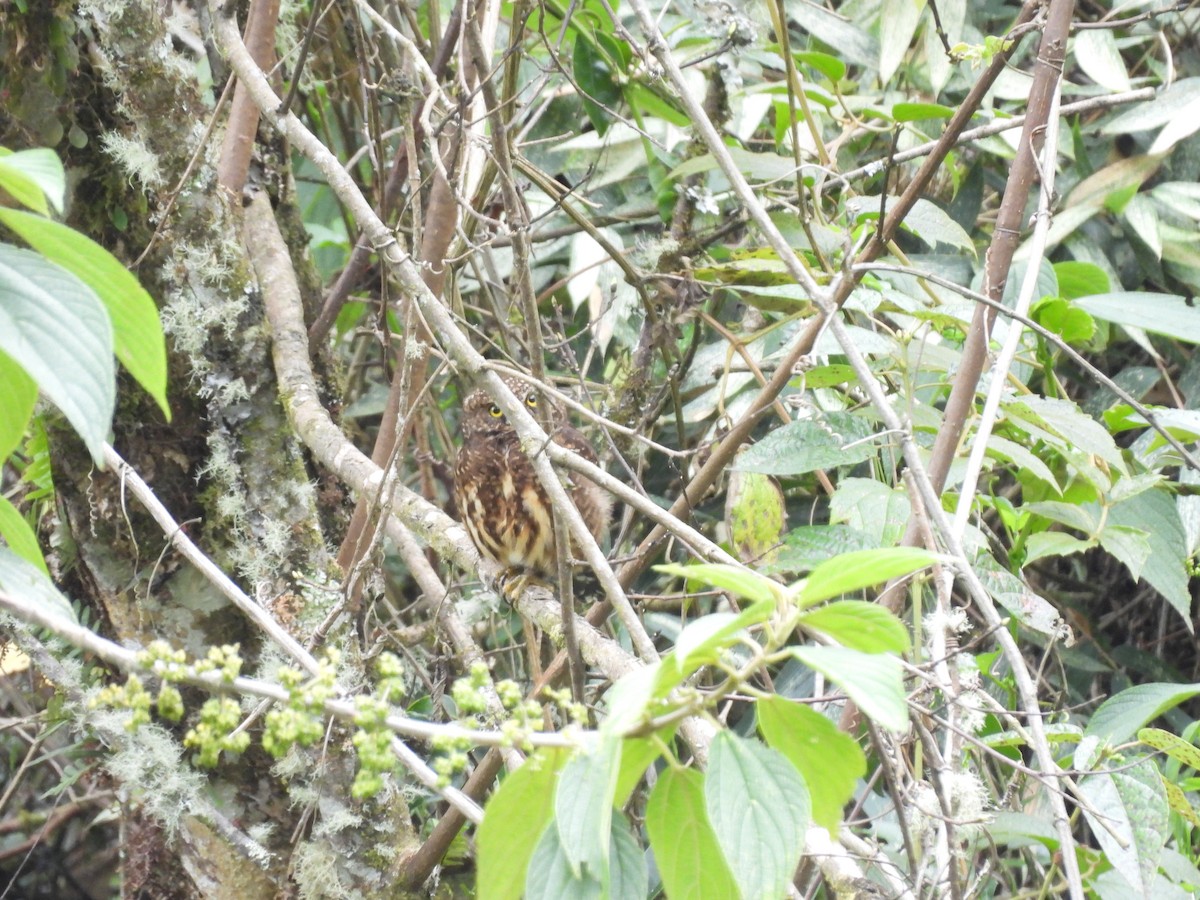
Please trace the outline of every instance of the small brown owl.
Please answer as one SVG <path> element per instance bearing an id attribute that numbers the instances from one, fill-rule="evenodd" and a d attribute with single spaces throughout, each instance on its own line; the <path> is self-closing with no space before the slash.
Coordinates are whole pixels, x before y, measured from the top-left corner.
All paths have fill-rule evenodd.
<path id="1" fill-rule="evenodd" d="M 508 569 L 546 579 L 556 572 L 556 553 L 549 501 L 513 429 L 489 395 L 481 389 L 469 395 L 464 404 L 461 425 L 463 440 L 455 468 L 455 494 L 459 514 L 480 553 Z M 574 473 L 568 479 L 568 491 L 590 532 L 600 541 L 608 530 L 612 507 L 611 498 L 599 486 Z M 560 408 L 551 405 L 549 431 L 553 440 L 595 464 L 597 455 L 581 433 L 567 424 Z M 529 382 L 513 377 L 505 380 L 506 386 L 536 414 L 541 398 Z"/>

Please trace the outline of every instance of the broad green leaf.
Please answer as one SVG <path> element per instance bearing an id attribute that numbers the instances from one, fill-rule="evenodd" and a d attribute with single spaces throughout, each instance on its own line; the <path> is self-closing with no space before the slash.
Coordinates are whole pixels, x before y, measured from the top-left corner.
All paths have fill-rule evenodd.
<path id="1" fill-rule="evenodd" d="M 107 313 L 92 290 L 69 272 L 31 251 L 0 244 L 0 349 L 31 376 L 43 392 L 59 407 L 85 442 L 97 463 L 102 464 L 101 446 L 107 437 L 115 403 L 115 383 L 111 327 Z"/>
<path id="2" fill-rule="evenodd" d="M 52 150 L 44 148 L 37 148 L 0 155 L 0 186 L 22 205 L 42 215 L 49 215 L 47 200 L 54 210 L 61 213 L 64 203 L 66 183 L 65 173 L 60 160 Z"/>
<path id="3" fill-rule="evenodd" d="M 529 860 L 524 890 L 513 896 L 523 897 L 527 900 L 600 900 L 604 895 L 604 887 L 599 878 L 590 872 L 578 872 L 574 870 L 562 842 L 558 829 L 553 826 L 545 829 Z M 494 896 L 489 883 L 479 880 L 479 896 L 489 898 Z"/>
<path id="4" fill-rule="evenodd" d="M 1185 533 L 1177 506 L 1172 496 L 1164 490 L 1146 490 L 1109 508 L 1107 522 L 1109 526 L 1120 526 L 1144 532 L 1150 548 L 1150 554 L 1142 571 L 1142 578 L 1156 589 L 1180 615 L 1185 625 L 1192 630 L 1191 599 L 1185 562 L 1187 554 Z"/>
<path id="5" fill-rule="evenodd" d="M 1200 819 L 1183 790 L 1178 785 L 1166 780 L 1165 775 L 1162 779 L 1162 783 L 1170 809 L 1174 811 L 1186 819 L 1195 827 L 1200 827 Z"/>
<path id="6" fill-rule="evenodd" d="M 1163 253 L 1163 240 L 1157 205 L 1146 194 L 1135 194 L 1123 208 L 1122 215 L 1128 225 L 1157 258 L 1161 258 Z"/>
<path id="7" fill-rule="evenodd" d="M 37 399 L 37 384 L 8 355 L 0 351 L 0 385 L 4 386 L 0 393 L 0 466 L 19 445 L 23 439 Z"/>
<path id="8" fill-rule="evenodd" d="M 818 71 L 832 82 L 837 82 L 845 76 L 847 70 L 844 62 L 836 56 L 818 52 L 806 51 L 794 53 L 797 62 L 810 66 Z"/>
<path id="9" fill-rule="evenodd" d="M 1090 509 L 1076 504 L 1057 501 L 1041 501 L 1026 504 L 1023 508 L 1030 512 L 1091 535 L 1100 529 L 1099 517 Z"/>
<path id="10" fill-rule="evenodd" d="M 1062 490 L 1052 471 L 1039 456 L 1021 443 L 1009 440 L 993 433 L 989 438 L 987 451 L 988 455 L 1011 463 L 1052 488 L 1055 493 L 1061 496 Z"/>
<path id="11" fill-rule="evenodd" d="M 796 647 L 790 651 L 798 660 L 821 674 L 842 689 L 863 712 L 883 727 L 893 731 L 901 731 L 908 726 L 908 713 L 903 682 L 903 672 L 898 658 L 889 654 L 867 654 L 851 649 L 836 647 Z"/>
<path id="12" fill-rule="evenodd" d="M 1100 267 L 1088 262 L 1070 260 L 1053 264 L 1053 268 L 1058 282 L 1060 295 L 1069 300 L 1084 296 L 1108 293 L 1111 288 L 1108 276 Z"/>
<path id="13" fill-rule="evenodd" d="M 7 498 L 0 494 L 0 537 L 14 553 L 38 567 L 46 577 L 51 577 L 49 572 L 35 534 L 19 511 Z"/>
<path id="14" fill-rule="evenodd" d="M 792 764 L 777 751 L 724 729 L 712 741 L 704 789 L 708 817 L 725 860 L 744 898 L 783 897 L 802 855 L 804 836 L 811 820 L 811 806 L 807 786 Z"/>
<path id="15" fill-rule="evenodd" d="M 784 543 L 774 561 L 762 567 L 762 571 L 767 574 L 779 572 L 798 572 L 812 569 L 821 563 L 839 554 L 874 548 L 878 546 L 871 537 L 847 525 L 820 525 L 816 526 L 801 526 L 791 529 L 784 537 Z"/>
<path id="16" fill-rule="evenodd" d="M 1184 765 L 1200 772 L 1200 748 L 1172 733 L 1158 728 L 1143 728 L 1138 731 L 1138 740 L 1156 749 L 1164 752 L 1169 756 Z"/>
<path id="17" fill-rule="evenodd" d="M 1027 627 L 1056 639 L 1060 639 L 1070 636 L 1070 631 L 1057 609 L 1042 597 L 1031 590 L 1027 584 L 1000 565 L 990 553 L 982 552 L 977 554 L 972 563 L 973 567 L 991 596 L 1021 623 Z"/>
<path id="18" fill-rule="evenodd" d="M 1016 421 L 1019 426 L 1038 436 L 1039 430 L 1059 436 L 1067 447 L 1098 457 L 1120 472 L 1126 472 L 1125 462 L 1110 433 L 1093 418 L 1082 411 L 1072 400 L 1026 395 L 1017 400 L 1003 403 L 1007 417 Z"/>
<path id="19" fill-rule="evenodd" d="M 1126 567 L 1135 581 L 1141 579 L 1144 566 L 1152 551 L 1147 532 L 1141 529 L 1109 524 L 1099 536 L 1100 545 Z"/>
<path id="20" fill-rule="evenodd" d="M 1136 328 L 1155 334 L 1159 334 L 1192 344 L 1200 343 L 1200 307 L 1189 305 L 1183 297 L 1167 294 L 1139 292 L 1117 292 L 1080 298 L 1076 301 L 1079 306 L 1097 318 L 1120 325 Z"/>
<path id="21" fill-rule="evenodd" d="M 902 226 L 915 234 L 932 248 L 937 244 L 945 244 L 966 250 L 974 255 L 974 244 L 967 232 L 942 209 L 929 200 L 919 198 L 903 221 Z"/>
<path id="22" fill-rule="evenodd" d="M 1160 857 L 1169 836 L 1169 808 L 1158 770 L 1148 758 L 1131 765 L 1119 765 L 1107 772 L 1089 775 L 1079 780 L 1079 790 L 1090 803 L 1080 807 L 1090 825 L 1093 834 L 1109 861 L 1142 897 L 1151 897 Z"/>
<path id="23" fill-rule="evenodd" d="M 45 257 L 71 272 L 92 289 L 107 309 L 112 324 L 113 346 L 118 360 L 157 403 L 169 420 L 170 412 L 166 397 L 167 366 L 165 339 L 155 303 L 133 275 L 105 249 L 79 232 L 51 220 L 14 210 L 0 209 L 0 220 Z"/>
<path id="24" fill-rule="evenodd" d="M 638 667 L 620 678 L 606 694 L 605 699 L 608 714 L 601 726 L 601 731 L 607 736 L 617 737 L 641 723 L 651 702 L 666 693 L 674 684 L 667 685 L 664 691 L 660 686 L 664 663 L 660 660 L 650 665 Z"/>
<path id="25" fill-rule="evenodd" d="M 804 607 L 916 572 L 936 562 L 939 556 L 921 548 L 909 547 L 887 547 L 844 554 L 818 565 L 806 579 L 796 585 L 798 603 Z"/>
<path id="26" fill-rule="evenodd" d="M 482 897 L 486 886 L 486 896 L 500 900 L 519 900 L 523 892 L 530 860 L 543 833 L 555 829 L 547 828 L 553 817 L 553 800 L 559 772 L 571 754 L 565 749 L 543 749 L 530 757 L 522 767 L 506 776 L 487 804 L 484 818 L 476 834 L 478 856 L 477 889 Z"/>
<path id="27" fill-rule="evenodd" d="M 620 762 L 621 742 L 616 738 L 604 736 L 591 749 L 578 753 L 563 769 L 555 795 L 555 821 L 561 845 L 574 875 L 580 878 L 583 870 L 607 884 L 613 805 Z"/>
<path id="28" fill-rule="evenodd" d="M 786 520 L 785 502 L 782 490 L 775 479 L 763 474 L 734 470 L 730 475 L 726 496 L 726 520 L 732 544 L 738 558 L 747 562 L 764 563 L 773 558 L 779 546 Z"/>
<path id="29" fill-rule="evenodd" d="M 1160 127 L 1180 118 L 1200 119 L 1200 77 L 1179 79 L 1152 100 L 1136 104 L 1124 112 L 1108 120 L 1100 126 L 1101 133 L 1114 135 L 1148 130 Z"/>
<path id="30" fill-rule="evenodd" d="M 702 582 L 757 603 L 766 600 L 777 601 L 782 595 L 783 591 L 780 585 L 748 569 L 725 564 L 698 564 L 692 565 L 666 564 L 655 567 L 656 571 Z"/>
<path id="31" fill-rule="evenodd" d="M 794 378 L 790 383 L 791 387 L 813 389 L 830 387 L 853 382 L 857 376 L 853 367 L 845 364 L 829 364 L 811 369 Z"/>
<path id="32" fill-rule="evenodd" d="M 614 811 L 611 822 L 610 846 L 611 850 L 609 865 L 610 878 L 607 895 L 614 900 L 641 900 L 647 896 L 649 877 L 644 853 L 637 840 L 626 817 L 619 811 Z"/>
<path id="33" fill-rule="evenodd" d="M 624 738 L 622 746 L 618 778 L 614 795 L 616 807 L 623 808 L 640 782 L 647 769 L 663 754 L 662 746 L 669 746 L 674 736 L 676 726 L 673 725 L 658 732 L 651 737 Z"/>
<path id="34" fill-rule="evenodd" d="M 647 801 L 645 817 L 646 830 L 666 895 L 674 900 L 737 900 L 738 888 L 725 862 L 708 817 L 705 805 L 704 778 L 699 772 L 668 767 L 660 775 Z"/>
<path id="35" fill-rule="evenodd" d="M 1092 339 L 1096 330 L 1095 320 L 1089 313 L 1072 305 L 1069 301 L 1060 297 L 1054 297 L 1037 304 L 1034 313 L 1035 320 L 1046 329 L 1059 336 L 1065 342 L 1072 345 L 1082 344 Z"/>
<path id="36" fill-rule="evenodd" d="M 1026 553 L 1024 561 L 1026 565 L 1043 558 L 1057 556 L 1067 556 L 1083 552 L 1098 545 L 1098 541 L 1094 539 L 1083 540 L 1062 532 L 1047 531 L 1037 533 L 1030 536 L 1025 544 Z"/>
<path id="37" fill-rule="evenodd" d="M 856 530 L 869 536 L 876 546 L 891 546 L 899 542 L 911 515 L 911 503 L 902 488 L 892 488 L 875 479 L 863 478 L 844 478 L 839 483 L 836 491 L 830 501 L 830 514 L 833 521 L 844 522 Z"/>
<path id="38" fill-rule="evenodd" d="M 45 572 L 34 563 L 17 554 L 14 549 L 0 545 L 0 590 L 48 610 L 69 622 L 78 624 L 78 619 L 68 599 L 58 591 Z"/>
<path id="39" fill-rule="evenodd" d="M 808 420 L 797 421 L 774 429 L 765 438 L 739 454 L 733 466 L 734 470 L 780 476 L 799 475 L 819 469 L 829 469 L 855 465 L 875 457 L 878 448 L 870 423 L 864 418 L 845 413 L 826 413 L 820 421 Z"/>
<path id="40" fill-rule="evenodd" d="M 799 618 L 799 625 L 825 634 L 844 646 L 867 653 L 891 652 L 904 653 L 910 649 L 911 641 L 906 627 L 895 614 L 876 603 L 844 599 L 808 611 Z"/>
<path id="41" fill-rule="evenodd" d="M 609 62 L 594 44 L 578 35 L 574 43 L 573 73 L 579 85 L 585 110 L 598 134 L 604 136 L 621 102 L 621 92 L 614 79 Z"/>
<path id="42" fill-rule="evenodd" d="M 844 806 L 853 796 L 857 780 L 867 773 L 866 759 L 858 744 L 825 716 L 802 704 L 792 703 L 781 697 L 773 696 L 759 701 L 755 707 L 759 729 L 768 745 L 785 755 L 801 774 L 810 792 L 815 823 L 837 835 Z"/>
<path id="43" fill-rule="evenodd" d="M 899 67 L 913 40 L 922 12 L 922 5 L 908 0 L 882 0 L 879 26 L 880 32 L 880 54 L 878 67 L 880 83 L 888 84 Z"/>
<path id="44" fill-rule="evenodd" d="M 740 613 L 719 612 L 704 616 L 691 622 L 685 627 L 676 640 L 674 655 L 677 670 L 683 678 L 689 675 L 702 665 L 715 661 L 719 655 L 719 651 L 734 643 L 739 633 L 750 626 L 767 620 L 776 608 L 775 600 L 764 600 L 755 603 Z"/>
<path id="45" fill-rule="evenodd" d="M 1073 54 L 1076 62 L 1086 75 L 1099 85 L 1113 92 L 1129 91 L 1131 87 L 1127 70 L 1112 32 L 1106 29 L 1092 29 L 1076 33 L 1073 43 Z"/>
<path id="46" fill-rule="evenodd" d="M 1121 744 L 1129 740 L 1146 724 L 1176 706 L 1200 694 L 1200 684 L 1149 683 L 1129 688 L 1109 698 L 1095 710 L 1085 730 L 1085 735 L 1096 737 L 1114 744 Z"/>

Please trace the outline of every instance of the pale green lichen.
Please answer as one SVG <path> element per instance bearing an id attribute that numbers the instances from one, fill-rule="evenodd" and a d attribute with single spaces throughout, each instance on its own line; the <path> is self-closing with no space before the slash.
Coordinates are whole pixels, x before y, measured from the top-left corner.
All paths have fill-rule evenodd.
<path id="1" fill-rule="evenodd" d="M 102 135 L 101 140 L 104 150 L 111 156 L 118 167 L 145 189 L 150 190 L 161 188 L 166 184 L 159 158 L 145 142 L 114 131 L 108 131 Z"/>

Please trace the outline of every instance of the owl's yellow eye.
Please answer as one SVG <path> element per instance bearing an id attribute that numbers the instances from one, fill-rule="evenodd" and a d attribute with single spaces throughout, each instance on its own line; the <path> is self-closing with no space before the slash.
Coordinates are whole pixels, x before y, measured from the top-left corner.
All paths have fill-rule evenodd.
<path id="1" fill-rule="evenodd" d="M 525 401 L 527 406 L 531 408 L 536 408 L 538 403 L 538 398 L 536 393 L 531 392 L 526 396 Z"/>
<path id="2" fill-rule="evenodd" d="M 490 416 L 494 418 L 501 418 L 503 415 L 503 413 L 499 406 L 493 404 L 490 406 L 488 411 Z"/>

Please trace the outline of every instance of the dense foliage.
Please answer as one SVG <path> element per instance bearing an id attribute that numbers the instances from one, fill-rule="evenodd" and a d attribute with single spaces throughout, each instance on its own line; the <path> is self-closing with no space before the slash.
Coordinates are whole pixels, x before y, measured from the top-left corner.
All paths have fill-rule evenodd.
<path id="1" fill-rule="evenodd" d="M 1193 4 L 836 2 L 508 2 L 54 1 L 0 6 L 0 703 L 0 869 L 12 896 L 806 897 L 1188 896 L 1200 887 L 1194 699 L 1200 692 L 1191 582 L 1199 540 L 1200 260 L 1200 12 Z M 516 431 L 550 502 L 564 555 L 550 584 L 480 559 L 458 517 L 451 486 L 461 399 L 482 387 Z M 598 448 L 599 468 L 555 441 L 503 381 L 515 371 L 540 386 Z M 587 477 L 619 502 L 611 540 L 596 545 L 563 486 Z"/>

